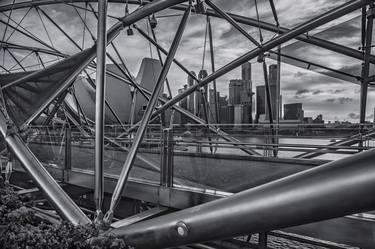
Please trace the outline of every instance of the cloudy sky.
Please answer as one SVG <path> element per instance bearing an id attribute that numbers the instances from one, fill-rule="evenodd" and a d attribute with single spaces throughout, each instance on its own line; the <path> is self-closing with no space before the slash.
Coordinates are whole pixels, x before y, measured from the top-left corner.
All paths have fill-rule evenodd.
<path id="1" fill-rule="evenodd" d="M 346 120 L 354 122 L 358 121 L 359 105 L 359 85 L 354 83 L 327 76 L 323 74 L 287 64 L 282 64 L 281 71 L 281 91 L 283 103 L 302 102 L 305 111 L 305 115 L 314 117 L 322 113 L 325 120 Z M 93 41 L 87 27 L 96 37 L 96 21 L 94 16 L 90 13 L 67 4 L 55 4 L 48 6 L 41 6 L 42 10 L 64 29 L 76 42 L 79 46 L 87 48 L 93 45 Z M 206 21 L 205 16 L 192 14 L 180 46 L 177 53 L 176 58 L 190 70 L 199 71 L 203 67 L 210 72 L 210 63 L 208 43 L 204 63 L 203 61 Z M 40 11 L 24 9 L 19 9 L 12 12 L 12 25 L 22 20 L 21 26 L 46 43 L 67 54 L 73 54 L 79 51 Z M 245 38 L 225 21 L 217 18 L 212 18 L 215 57 L 217 69 L 223 66 L 239 56 L 254 48 L 254 45 Z M 298 1 L 288 0 L 274 0 L 281 26 L 291 28 L 346 2 L 345 0 L 302 0 Z M 360 75 L 361 61 L 346 57 L 324 49 L 293 40 L 283 45 L 283 51 L 298 58 L 321 64 L 328 67 L 349 72 L 355 75 Z M 335 42 L 356 49 L 360 46 L 360 10 L 333 21 L 309 33 L 329 41 Z M 115 43 L 131 71 L 135 76 L 139 68 L 142 58 L 147 57 L 157 58 L 156 50 L 145 40 L 135 32 L 135 36 L 127 36 L 125 30 L 116 38 Z M 168 50 L 179 22 L 181 12 L 170 10 L 157 13 L 158 25 L 155 30 L 157 38 L 162 46 Z M 256 18 L 255 0 L 213 0 L 217 5 L 227 11 L 252 18 Z M 1 39 L 12 43 L 39 47 L 43 46 L 8 27 L 5 36 L 5 25 L 0 23 L 0 31 Z M 173 94 L 186 83 L 186 74 L 174 65 L 168 75 Z M 241 78 L 239 67 L 217 80 L 218 88 L 222 95 L 228 95 L 229 79 Z M 274 23 L 268 0 L 258 0 L 259 17 L 262 21 Z M 124 4 L 109 4 L 108 28 L 116 22 L 115 17 L 121 17 L 125 13 Z M 0 56 L 0 65 L 13 71 L 21 71 L 9 53 L 1 49 Z M 255 60 L 251 61 L 253 69 L 252 79 L 254 91 L 256 86 L 264 83 L 261 65 Z M 37 59 L 33 53 L 21 62 L 25 66 L 30 66 L 27 70 L 33 70 L 41 68 Z M 374 99 L 375 91 L 370 89 L 369 93 L 367 113 L 368 120 L 372 120 L 375 103 Z M 259 41 L 260 36 L 258 28 L 241 26 Z M 21 61 L 29 52 L 17 50 L 12 53 Z M 274 37 L 275 33 L 261 31 L 265 42 Z M 43 61 L 53 63 L 58 58 L 40 54 Z M 147 27 L 145 19 L 136 24 L 147 32 Z M 0 13 L 0 19 L 6 22 L 10 12 Z M 267 59 L 268 66 L 276 62 L 271 59 Z M 87 28 L 85 29 L 81 19 L 86 20 Z M 14 1 L 1 1 L 0 5 Z M 77 3 L 78 7 L 85 7 L 85 4 Z M 130 6 L 132 12 L 138 6 Z M 110 54 L 114 52 L 109 48 Z M 97 8 L 95 3 L 92 8 Z"/>

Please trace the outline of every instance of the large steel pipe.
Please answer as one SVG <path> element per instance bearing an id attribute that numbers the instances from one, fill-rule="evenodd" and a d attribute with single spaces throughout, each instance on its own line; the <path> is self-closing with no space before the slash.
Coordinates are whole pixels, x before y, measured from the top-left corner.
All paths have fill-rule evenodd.
<path id="1" fill-rule="evenodd" d="M 257 232 L 267 231 L 289 227 L 371 210 L 375 209 L 375 196 L 373 192 L 375 188 L 375 149 L 333 162 L 271 182 L 255 188 L 215 201 L 129 226 L 111 230 L 110 233 L 122 236 L 129 244 L 138 248 L 162 248 L 230 237 Z"/>
<path id="2" fill-rule="evenodd" d="M 96 52 L 97 53 L 96 82 L 96 90 L 95 113 L 95 184 L 94 195 L 97 219 L 102 219 L 102 207 L 104 195 L 104 171 L 103 167 L 104 163 L 104 142 L 105 110 L 104 103 L 105 105 L 106 75 L 106 54 L 107 36 L 106 32 L 107 22 L 107 0 L 98 0 L 98 9 L 99 13 L 98 16 Z"/>
<path id="3" fill-rule="evenodd" d="M 21 139 L 17 132 L 8 130 L 6 118 L 0 110 L 0 131 L 6 142 L 20 162 L 24 168 L 31 176 L 34 181 L 50 202 L 61 216 L 75 225 L 81 225 L 88 224 L 91 222 L 88 218 L 58 184 L 43 166 Z"/>

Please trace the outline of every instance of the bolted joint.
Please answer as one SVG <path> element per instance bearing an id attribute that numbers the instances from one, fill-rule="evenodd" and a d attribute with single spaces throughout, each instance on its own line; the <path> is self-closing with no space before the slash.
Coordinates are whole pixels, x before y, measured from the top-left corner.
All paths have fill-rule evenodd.
<path id="1" fill-rule="evenodd" d="M 181 237 L 187 237 L 188 235 L 188 231 L 189 233 L 187 225 L 184 222 L 180 221 L 175 225 L 175 228 L 178 236 Z"/>

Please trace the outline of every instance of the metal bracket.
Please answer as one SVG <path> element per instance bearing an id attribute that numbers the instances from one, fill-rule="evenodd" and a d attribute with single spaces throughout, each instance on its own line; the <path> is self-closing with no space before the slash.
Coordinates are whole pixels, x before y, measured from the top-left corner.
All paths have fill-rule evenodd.
<path id="1" fill-rule="evenodd" d="M 192 5 L 194 9 L 197 14 L 205 14 L 207 9 L 204 3 L 204 0 L 192 0 Z"/>

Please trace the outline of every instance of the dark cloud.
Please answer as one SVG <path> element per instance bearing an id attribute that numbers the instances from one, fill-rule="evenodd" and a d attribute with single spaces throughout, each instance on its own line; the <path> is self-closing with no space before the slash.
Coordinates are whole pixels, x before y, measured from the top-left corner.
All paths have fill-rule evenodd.
<path id="1" fill-rule="evenodd" d="M 296 91 L 295 95 L 301 95 L 306 94 L 311 92 L 307 89 L 302 89 L 297 91 Z"/>
<path id="2" fill-rule="evenodd" d="M 354 101 L 354 99 L 353 98 L 345 97 L 340 97 L 342 98 L 338 98 L 339 103 L 341 104 L 350 103 Z"/>
<path id="3" fill-rule="evenodd" d="M 324 91 L 320 90 L 315 90 L 315 92 L 314 90 L 312 94 L 314 95 L 318 95 L 322 93 L 324 93 Z"/>
<path id="4" fill-rule="evenodd" d="M 349 97 L 341 97 L 339 98 L 329 98 L 325 100 L 326 102 L 330 103 L 334 103 L 343 104 L 350 103 L 354 101 L 354 99 Z"/>
<path id="5" fill-rule="evenodd" d="M 336 91 L 335 89 L 333 93 L 335 94 L 340 93 L 345 91 L 345 89 L 336 89 Z"/>
<path id="6" fill-rule="evenodd" d="M 299 89 L 301 90 L 297 90 L 295 93 L 295 94 L 294 98 L 297 99 L 302 99 L 307 97 L 307 95 L 309 95 L 311 91 L 307 89 Z"/>
<path id="7" fill-rule="evenodd" d="M 361 115 L 354 113 L 349 113 L 348 116 L 349 118 L 354 119 L 359 119 L 359 116 Z"/>

